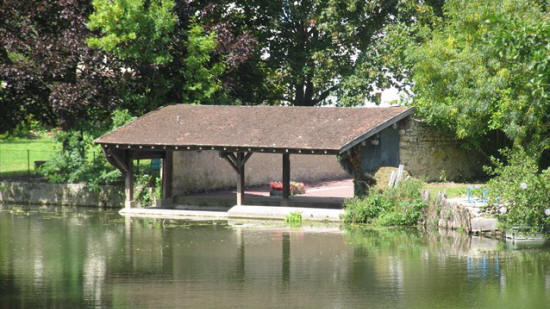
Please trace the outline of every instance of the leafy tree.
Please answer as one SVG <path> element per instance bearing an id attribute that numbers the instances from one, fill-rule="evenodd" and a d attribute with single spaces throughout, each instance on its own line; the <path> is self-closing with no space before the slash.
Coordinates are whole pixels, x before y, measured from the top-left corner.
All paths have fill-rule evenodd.
<path id="1" fill-rule="evenodd" d="M 117 60 L 101 51 L 89 49 L 85 39 L 92 34 L 86 27 L 86 17 L 91 11 L 91 6 L 85 1 L 49 1 L 7 0 L 0 2 L 0 67 L 0 79 L 2 83 L 0 94 L 0 131 L 13 130 L 21 121 L 36 120 L 47 126 L 61 126 L 66 129 L 87 126 L 108 118 L 110 113 L 120 102 L 116 94 Z"/>
<path id="2" fill-rule="evenodd" d="M 201 0 L 190 3 L 191 10 L 204 27 L 215 29 L 218 39 L 218 49 L 225 55 L 226 72 L 221 76 L 222 84 L 232 99 L 245 104 L 259 103 L 301 105 L 308 106 L 324 104 L 333 99 L 341 105 L 354 105 L 361 104 L 374 93 L 374 86 L 386 87 L 390 84 L 388 68 L 380 56 L 379 42 L 388 24 L 405 22 L 410 23 L 417 19 L 417 7 L 433 6 L 435 11 L 440 11 L 442 0 L 419 1 L 415 0 L 374 0 L 364 1 L 350 0 L 336 1 L 332 0 L 274 1 L 257 0 L 237 1 L 220 0 L 215 2 Z"/>
<path id="3" fill-rule="evenodd" d="M 211 56 L 217 45 L 215 33 L 205 34 L 202 26 L 193 23 L 188 33 L 187 55 L 185 58 L 185 68 L 181 69 L 185 82 L 184 87 L 183 101 L 188 103 L 199 104 L 214 103 L 215 94 L 222 89 L 221 82 L 218 77 L 224 72 L 225 68 L 224 63 L 220 62 L 210 65 L 211 60 Z"/>
<path id="4" fill-rule="evenodd" d="M 415 0 L 401 0 L 395 17 L 397 21 L 386 25 L 382 31 L 384 36 L 374 42 L 375 45 L 373 49 L 374 53 L 369 56 L 379 60 L 389 75 L 389 83 L 393 86 L 406 93 L 410 94 L 410 89 L 414 84 L 411 79 L 412 69 L 415 63 L 409 58 L 410 51 L 406 49 L 411 46 L 416 46 L 423 43 L 428 40 L 434 28 L 443 21 L 446 17 L 443 13 L 443 7 L 446 0 L 429 0 L 420 2 Z"/>
<path id="5" fill-rule="evenodd" d="M 159 0 L 148 1 L 138 0 L 134 1 L 126 0 L 93 0 L 93 13 L 89 17 L 88 27 L 95 32 L 95 36 L 90 35 L 88 42 L 91 47 L 104 51 L 109 54 L 120 58 L 125 68 L 124 82 L 119 94 L 125 101 L 124 107 L 129 109 L 136 115 L 141 115 L 160 106 L 174 102 L 181 102 L 181 92 L 175 88 L 183 83 L 179 70 L 183 65 L 184 50 L 183 43 L 185 39 L 182 33 L 177 30 L 177 17 L 174 12 L 174 2 Z"/>
<path id="6" fill-rule="evenodd" d="M 236 50 L 243 51 L 241 56 L 246 60 L 248 47 L 253 41 L 244 39 L 244 35 L 233 35 L 226 24 L 204 23 L 202 19 L 204 7 L 194 7 L 186 1 L 160 0 L 147 1 L 143 0 L 93 0 L 94 11 L 90 16 L 89 27 L 99 35 L 89 39 L 90 46 L 112 53 L 122 60 L 129 73 L 126 77 L 123 93 L 126 103 L 125 107 L 130 109 L 137 115 L 147 112 L 159 106 L 177 102 L 189 103 L 218 104 L 228 102 L 224 85 L 223 74 L 227 70 L 233 70 L 244 61 L 234 56 Z M 218 30 L 222 35 L 218 36 Z"/>
<path id="7" fill-rule="evenodd" d="M 506 0 L 497 2 L 488 0 L 472 1 L 449 0 L 444 7 L 444 18 L 435 22 L 432 31 L 425 31 L 425 40 L 420 42 L 409 42 L 404 50 L 411 69 L 414 97 L 413 105 L 417 107 L 417 113 L 431 124 L 454 132 L 457 137 L 469 140 L 478 146 L 485 143 L 492 132 L 503 132 L 515 145 L 522 146 L 530 153 L 539 154 L 550 147 L 550 57 L 547 50 L 550 45 L 550 15 L 543 1 Z"/>
<path id="8" fill-rule="evenodd" d="M 98 184 L 113 182 L 120 179 L 121 173 L 107 162 L 100 145 L 94 145 L 93 140 L 109 131 L 113 130 L 130 122 L 135 119 L 127 110 L 116 110 L 112 112 L 111 120 L 112 126 L 105 125 L 84 131 L 82 130 L 70 130 L 57 132 L 55 136 L 56 141 L 62 146 L 54 157 L 44 164 L 40 169 L 40 173 L 46 177 L 51 182 L 58 183 L 87 182 L 89 188 L 94 189 L 99 189 Z"/>
<path id="9" fill-rule="evenodd" d="M 430 8 L 439 14 L 443 0 L 371 0 L 367 1 L 347 0 L 325 0 L 275 1 L 253 0 L 251 1 L 217 1 L 207 13 L 215 20 L 222 20 L 232 24 L 234 29 L 243 32 L 249 31 L 258 42 L 250 61 L 254 63 L 254 75 L 243 71 L 245 77 L 254 77 L 256 81 L 251 81 L 255 88 L 263 90 L 263 96 L 256 96 L 260 101 L 272 104 L 287 104 L 301 106 L 319 105 L 334 101 L 340 105 L 360 105 L 368 98 L 373 99 L 375 86 L 386 88 L 393 82 L 386 59 L 381 57 L 384 46 L 379 43 L 385 35 L 388 26 L 394 24 L 409 24 L 418 20 L 418 16 L 425 13 L 416 11 Z M 198 1 L 204 3 L 209 1 Z"/>
<path id="10" fill-rule="evenodd" d="M 278 99 L 282 102 L 298 106 L 310 106 L 325 103 L 330 96 L 335 96 L 340 99 L 342 104 L 362 104 L 364 99 L 373 89 L 373 84 L 379 76 L 383 75 L 383 68 L 368 57 L 370 49 L 385 25 L 391 22 L 399 1 L 313 0 L 291 1 L 258 1 L 237 2 L 235 10 L 241 12 L 246 24 L 258 39 L 260 58 L 259 65 L 268 69 L 264 82 L 275 85 L 275 89 L 279 89 L 280 96 Z"/>
<path id="11" fill-rule="evenodd" d="M 93 0 L 94 11 L 89 17 L 88 27 L 93 30 L 99 29 L 102 35 L 101 37 L 89 37 L 88 42 L 91 47 L 100 48 L 108 52 L 114 52 L 120 59 L 130 59 L 142 63 L 160 65 L 168 63 L 172 60 L 172 56 L 166 47 L 170 44 L 177 20 L 173 10 L 175 3 L 169 0 L 119 0 L 115 1 L 107 0 Z"/>
<path id="12" fill-rule="evenodd" d="M 374 93 L 374 86 L 385 87 L 389 85 L 389 69 L 380 54 L 380 39 L 384 36 L 387 24 L 414 23 L 418 18 L 418 8 L 428 7 L 440 13 L 442 0 L 417 1 L 413 0 L 375 0 L 365 1 L 349 0 L 339 1 L 329 0 L 275 1 L 255 0 L 239 2 L 224 0 L 214 2 L 201 0 L 192 2 L 163 0 L 144 1 L 114 0 L 96 0 L 90 24 L 101 36 L 90 40 L 91 45 L 116 53 L 132 69 L 134 81 L 128 87 L 127 101 L 146 110 L 165 103 L 187 101 L 190 97 L 185 90 L 182 94 L 179 85 L 190 84 L 184 79 L 197 76 L 193 73 L 181 74 L 180 70 L 187 70 L 189 61 L 188 46 L 192 19 L 205 29 L 205 36 L 215 32 L 218 43 L 214 51 L 202 54 L 211 58 L 191 56 L 196 59 L 205 59 L 201 66 L 211 72 L 202 76 L 211 76 L 211 84 L 207 86 L 204 79 L 199 84 L 208 93 L 217 88 L 223 89 L 214 100 L 202 96 L 203 103 L 228 102 L 226 95 L 236 103 L 249 104 L 266 103 L 270 104 L 319 105 L 336 98 L 339 105 L 358 105 Z M 136 21 L 142 21 L 146 25 L 156 26 L 136 27 Z M 217 65 L 222 63 L 226 70 L 220 74 Z M 175 15 L 178 21 L 173 23 Z"/>

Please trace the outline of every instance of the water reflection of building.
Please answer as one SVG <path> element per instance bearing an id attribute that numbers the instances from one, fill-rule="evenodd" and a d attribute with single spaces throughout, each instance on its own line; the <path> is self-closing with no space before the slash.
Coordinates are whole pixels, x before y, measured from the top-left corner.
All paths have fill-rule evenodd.
<path id="1" fill-rule="evenodd" d="M 144 278 L 134 278 L 133 285 L 138 286 L 144 285 L 148 288 L 132 291 L 131 284 L 120 278 L 111 278 L 109 283 L 117 292 L 113 296 L 115 303 L 133 302 L 157 306 L 174 306 L 184 298 L 187 306 L 218 307 L 233 303 L 245 303 L 252 307 L 262 307 L 268 301 L 284 295 L 289 296 L 295 303 L 291 306 L 309 305 L 313 300 L 304 299 L 304 295 L 300 294 L 304 287 L 309 286 L 312 291 L 330 293 L 336 303 L 347 287 L 343 283 L 340 292 L 333 287 L 345 282 L 350 276 L 349 262 L 354 251 L 344 242 L 342 233 L 305 232 L 286 228 L 274 228 L 266 229 L 230 227 L 221 224 L 214 228 L 210 225 L 160 229 L 161 233 L 153 233 L 139 223 L 132 223 L 131 232 L 131 246 L 140 244 L 148 249 L 138 251 L 134 248 L 132 264 L 134 273 L 140 273 Z M 162 270 L 146 270 L 146 265 L 162 265 Z M 152 251 L 160 250 L 170 246 L 170 251 L 162 250 L 164 255 L 151 255 Z M 178 295 L 177 299 L 158 295 Z M 210 297 L 215 290 L 216 297 Z M 318 253 L 312 256 L 312 252 Z"/>
<path id="2" fill-rule="evenodd" d="M 74 307 L 126 307 L 136 305 L 143 307 L 227 307 L 245 304 L 249 307 L 263 307 L 271 303 L 284 307 L 361 307 L 365 304 L 384 304 L 390 307 L 425 307 L 437 302 L 440 306 L 461 307 L 471 303 L 482 304 L 492 297 L 514 302 L 515 298 L 536 305 L 550 296 L 550 251 L 500 250 L 499 242 L 442 233 L 434 235 L 398 230 L 384 230 L 361 232 L 343 232 L 336 230 L 293 229 L 279 226 L 229 226 L 222 222 L 206 223 L 172 222 L 168 220 L 128 220 L 126 224 L 112 223 L 96 217 L 73 219 L 7 218 L 0 216 L 0 233 L 11 241 L 0 243 L 0 294 L 19 295 L 17 299 L 0 299 L 0 307 L 14 307 L 24 296 L 29 306 L 68 304 Z M 524 298 L 536 292 L 539 298 Z M 468 298 L 460 298 L 461 293 L 468 293 Z"/>
<path id="3" fill-rule="evenodd" d="M 188 228 L 159 229 L 156 233 L 141 226 L 132 229 L 131 241 L 132 245 L 145 243 L 156 244 L 150 248 L 169 247 L 170 251 L 162 250 L 163 255 L 153 255 L 149 252 L 133 252 L 134 272 L 145 273 L 148 265 L 163 265 L 161 270 L 151 271 L 148 280 L 134 282 L 136 286 L 146 285 L 147 289 L 140 289 L 139 293 L 123 288 L 127 284 L 122 280 L 110 282 L 121 292 L 113 296 L 118 302 L 135 301 L 139 303 L 170 306 L 175 304 L 171 298 L 159 298 L 158 295 L 170 295 L 174 293 L 188 305 L 214 307 L 245 302 L 251 307 L 264 305 L 284 295 L 282 299 L 292 306 L 321 306 L 330 298 L 330 304 L 349 304 L 350 300 L 346 296 L 351 291 L 360 291 L 361 296 L 375 303 L 379 301 L 396 307 L 420 301 L 405 292 L 422 287 L 429 290 L 453 292 L 456 288 L 456 282 L 449 281 L 447 271 L 452 271 L 459 281 L 480 280 L 480 275 L 496 273 L 494 259 L 483 260 L 492 244 L 477 239 L 440 235 L 434 246 L 428 245 L 422 236 L 412 236 L 408 233 L 383 235 L 374 234 L 360 235 L 361 245 L 347 241 L 343 233 L 306 232 L 285 228 L 249 228 L 201 225 Z M 313 299 L 303 299 L 304 290 L 319 296 Z M 158 281 L 160 272 L 170 277 Z M 216 298 L 208 297 L 216 290 Z"/>

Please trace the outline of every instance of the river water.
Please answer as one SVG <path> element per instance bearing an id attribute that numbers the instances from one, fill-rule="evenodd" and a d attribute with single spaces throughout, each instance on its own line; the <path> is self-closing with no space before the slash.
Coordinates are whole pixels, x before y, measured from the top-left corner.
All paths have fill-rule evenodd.
<path id="1" fill-rule="evenodd" d="M 241 220 L 216 222 L 149 219 L 125 219 L 116 212 L 73 208 L 2 207 L 0 211 L 0 308 L 28 307 L 79 308 L 83 307 L 188 308 L 550 308 L 550 246 L 541 243 L 518 244 L 457 234 L 420 232 L 414 229 L 346 228 L 335 225 L 305 224 L 300 227 L 290 227 L 278 222 L 255 223 Z"/>

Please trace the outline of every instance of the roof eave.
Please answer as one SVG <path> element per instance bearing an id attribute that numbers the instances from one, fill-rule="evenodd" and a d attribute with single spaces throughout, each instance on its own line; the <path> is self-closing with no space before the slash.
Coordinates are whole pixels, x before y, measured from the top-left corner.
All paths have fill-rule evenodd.
<path id="1" fill-rule="evenodd" d="M 336 155 L 340 152 L 338 149 L 334 149 L 322 147 L 318 148 L 307 148 L 285 147 L 272 147 L 250 146 L 208 145 L 190 145 L 192 144 L 184 145 L 154 144 L 122 143 L 102 142 L 96 142 L 104 149 L 109 149 L 113 148 L 119 150 L 146 151 L 165 151 L 169 150 L 180 151 L 205 151 L 212 150 L 226 152 L 246 152 L 269 153 L 280 153 L 303 154 L 315 154 Z"/>
<path id="2" fill-rule="evenodd" d="M 410 116 L 414 113 L 415 109 L 416 108 L 412 107 L 403 112 L 385 121 L 374 128 L 370 130 L 355 138 L 351 141 L 342 146 L 339 152 L 341 154 L 348 151 L 352 148 L 356 146 L 369 138 L 385 129 L 393 124 Z"/>

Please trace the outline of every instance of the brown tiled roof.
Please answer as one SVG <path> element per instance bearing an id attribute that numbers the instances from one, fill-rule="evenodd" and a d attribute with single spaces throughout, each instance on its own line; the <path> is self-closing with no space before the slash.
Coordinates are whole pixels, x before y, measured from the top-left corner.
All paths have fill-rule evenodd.
<path id="1" fill-rule="evenodd" d="M 96 143 L 107 145 L 143 146 L 214 147 L 230 147 L 305 150 L 343 151 L 396 122 L 412 114 L 413 109 L 404 107 L 361 107 L 353 108 L 331 107 L 289 107 L 267 106 L 218 106 L 170 105 L 151 112 L 120 128 L 97 139 Z"/>

